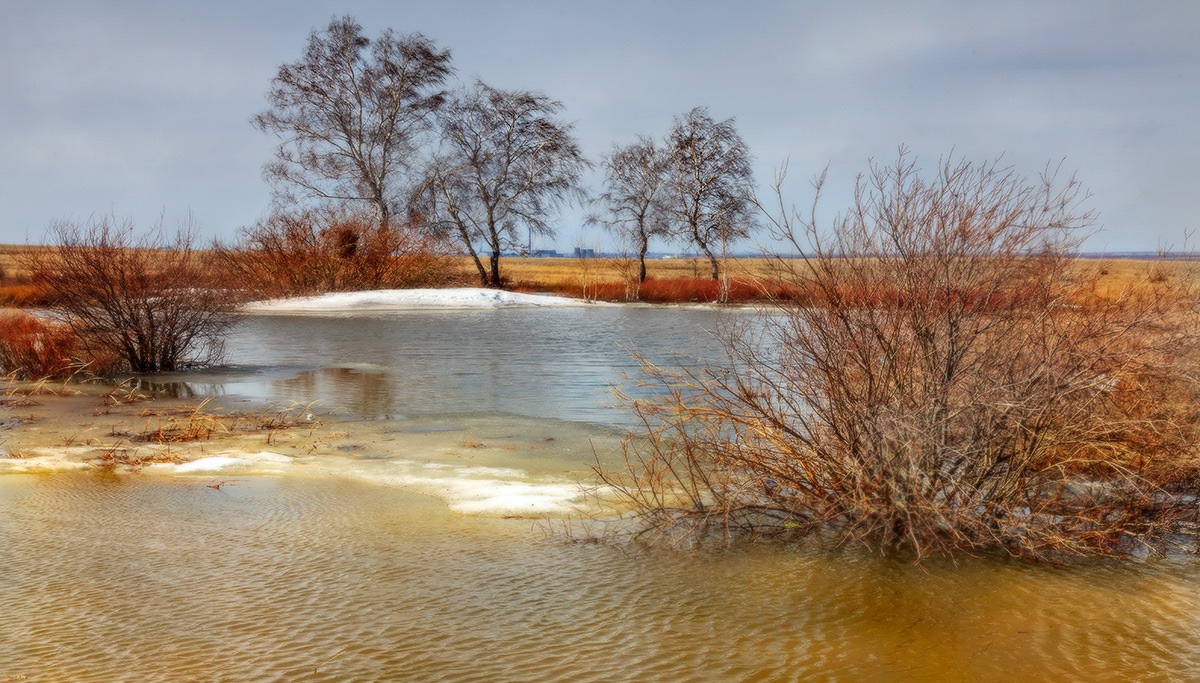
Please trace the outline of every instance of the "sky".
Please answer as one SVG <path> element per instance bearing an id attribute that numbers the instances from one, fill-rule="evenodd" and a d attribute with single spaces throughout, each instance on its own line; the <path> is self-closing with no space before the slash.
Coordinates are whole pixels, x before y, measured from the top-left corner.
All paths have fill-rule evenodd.
<path id="1" fill-rule="evenodd" d="M 1192 209 L 1200 177 L 1200 4 L 1191 0 L 983 2 L 631 1 L 478 2 L 354 1 L 227 2 L 0 0 L 0 243 L 40 243 L 49 223 L 110 215 L 170 227 L 190 218 L 203 236 L 228 239 L 269 212 L 272 194 L 260 174 L 277 141 L 249 123 L 265 107 L 267 86 L 281 64 L 299 59 L 310 32 L 348 13 L 373 37 L 386 28 L 424 34 L 452 52 L 459 82 L 480 78 L 495 87 L 538 90 L 562 102 L 585 154 L 594 159 L 641 134 L 663 137 L 676 116 L 705 105 L 715 119 L 732 118 L 755 159 L 756 181 L 766 193 L 780 164 L 789 164 L 784 201 L 805 208 L 812 200 L 811 179 L 827 166 L 830 178 L 820 202 L 822 221 L 848 206 L 855 177 L 871 162 L 892 160 L 903 144 L 927 165 L 950 153 L 979 162 L 1003 155 L 1003 163 L 1034 178 L 1050 163 L 1076 174 L 1093 195 L 1087 204 L 1099 217 L 1086 249 L 1113 252 L 1179 248 L 1200 220 Z M 588 207 L 571 207 L 560 214 L 558 243 L 539 239 L 534 248 L 612 245 L 599 228 L 580 228 Z M 587 179 L 592 190 L 602 182 L 598 172 Z"/>

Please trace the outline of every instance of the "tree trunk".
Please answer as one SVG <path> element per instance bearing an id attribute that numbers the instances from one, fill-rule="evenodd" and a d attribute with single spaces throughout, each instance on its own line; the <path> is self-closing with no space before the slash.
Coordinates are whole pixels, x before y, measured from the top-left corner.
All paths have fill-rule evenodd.
<path id="1" fill-rule="evenodd" d="M 379 216 L 379 227 L 381 233 L 386 233 L 390 226 L 390 214 L 386 202 L 381 199 L 377 200 L 377 209 Z"/>
<path id="2" fill-rule="evenodd" d="M 719 263 L 709 248 L 705 245 L 701 244 L 701 248 L 711 263 L 711 277 L 713 281 L 717 281 L 719 278 Z"/>
<path id="3" fill-rule="evenodd" d="M 481 286 L 486 288 L 489 283 L 489 277 L 487 272 L 479 258 L 476 254 L 472 252 L 472 256 L 480 276 L 481 280 Z"/>
<path id="4" fill-rule="evenodd" d="M 500 252 L 497 250 L 493 250 L 490 257 L 491 279 L 491 286 L 500 289 L 501 285 L 499 270 Z"/>
<path id="5" fill-rule="evenodd" d="M 712 278 L 715 281 L 719 279 L 719 269 L 718 262 L 707 243 L 702 237 L 699 229 L 699 225 L 693 220 L 691 224 L 691 230 L 694 243 L 700 248 L 710 261 Z"/>
<path id="6" fill-rule="evenodd" d="M 643 233 L 640 240 L 639 261 L 639 285 L 644 283 L 646 279 L 646 266 L 645 261 L 648 248 L 648 237 Z"/>
<path id="7" fill-rule="evenodd" d="M 457 226 L 464 244 L 468 252 L 472 258 L 481 279 L 481 286 L 486 288 L 489 283 L 489 279 L 487 271 L 484 267 L 477 253 L 473 247 L 468 233 L 464 226 L 460 224 Z"/>
<path id="8" fill-rule="evenodd" d="M 495 223 L 494 213 L 489 208 L 488 215 L 489 245 L 491 249 L 490 264 L 490 286 L 499 289 L 501 288 L 499 266 L 501 247 L 501 239 Z"/>

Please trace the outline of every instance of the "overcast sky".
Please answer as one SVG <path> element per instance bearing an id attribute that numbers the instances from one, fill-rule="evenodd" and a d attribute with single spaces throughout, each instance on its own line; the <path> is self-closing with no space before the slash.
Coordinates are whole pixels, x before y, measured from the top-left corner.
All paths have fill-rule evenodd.
<path id="1" fill-rule="evenodd" d="M 535 89 L 563 102 L 586 154 L 594 158 L 640 133 L 662 136 L 676 115 L 703 104 L 716 119 L 733 118 L 755 157 L 759 185 L 768 189 L 774 169 L 790 158 L 789 201 L 803 206 L 812 199 L 808 181 L 828 163 L 831 182 L 822 204 L 830 214 L 846 206 L 853 178 L 872 158 L 888 160 L 902 142 L 927 162 L 951 150 L 976 161 L 1004 154 L 1005 161 L 1031 176 L 1060 159 L 1092 190 L 1102 230 L 1087 246 L 1098 251 L 1151 251 L 1162 243 L 1179 245 L 1186 231 L 1200 227 L 1194 205 L 1200 184 L 1200 1 L 816 2 L 787 1 L 419 2 L 248 2 L 81 2 L 0 0 L 0 243 L 40 242 L 48 222 L 111 213 L 148 225 L 161 214 L 171 226 L 190 213 L 205 235 L 228 237 L 269 211 L 270 193 L 259 172 L 272 153 L 273 140 L 248 123 L 265 105 L 264 92 L 280 64 L 299 58 L 310 31 L 345 13 L 356 18 L 370 37 L 388 26 L 402 33 L 421 32 L 452 52 L 459 80 L 478 77 L 497 87 Z M 578 237 L 581 209 L 564 212 L 557 246 L 599 242 L 598 232 Z"/>

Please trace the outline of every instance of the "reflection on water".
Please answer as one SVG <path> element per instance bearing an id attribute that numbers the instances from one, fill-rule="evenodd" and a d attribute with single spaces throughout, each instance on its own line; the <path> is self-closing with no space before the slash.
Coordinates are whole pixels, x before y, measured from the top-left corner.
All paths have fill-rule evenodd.
<path id="1" fill-rule="evenodd" d="M 610 385 L 636 369 L 625 345 L 663 362 L 674 354 L 718 358 L 711 311 L 617 309 L 404 312 L 396 315 L 248 318 L 230 341 L 230 368 L 144 380 L 139 389 L 182 398 L 220 396 L 222 401 L 318 402 L 338 416 L 283 455 L 262 435 L 246 434 L 233 453 L 198 453 L 187 465 L 151 465 L 138 474 L 19 474 L 34 458 L 9 461 L 0 489 L 0 681 L 296 680 L 602 681 L 687 680 L 1190 680 L 1200 676 L 1200 567 L 1190 561 L 1058 568 L 976 559 L 922 567 L 872 554 L 765 547 L 702 554 L 572 543 L 542 530 L 536 517 L 575 506 L 593 454 L 610 458 L 624 414 L 611 408 Z M 103 437 L 114 428 L 90 404 L 58 433 L 66 442 Z"/>
<path id="2" fill-rule="evenodd" d="M 275 401 L 316 402 L 367 419 L 463 414 L 504 414 L 609 424 L 626 421 L 624 413 L 612 410 L 612 386 L 637 373 L 637 364 L 629 351 L 634 348 L 651 359 L 670 362 L 675 356 L 719 358 L 719 348 L 710 333 L 718 315 L 710 310 L 677 310 L 646 308 L 569 308 L 466 311 L 408 311 L 392 314 L 341 316 L 261 316 L 245 319 L 227 345 L 234 367 L 220 375 L 192 377 L 188 380 L 220 385 L 224 392 Z"/>
<path id="3" fill-rule="evenodd" d="M 394 419 L 400 416 L 397 411 L 397 390 L 402 383 L 398 382 L 386 372 L 361 371 L 342 367 L 314 370 L 301 370 L 291 377 L 271 380 L 270 387 L 273 394 L 280 397 L 286 396 L 301 397 L 308 400 L 319 400 L 322 404 L 335 406 L 351 414 L 371 418 Z"/>

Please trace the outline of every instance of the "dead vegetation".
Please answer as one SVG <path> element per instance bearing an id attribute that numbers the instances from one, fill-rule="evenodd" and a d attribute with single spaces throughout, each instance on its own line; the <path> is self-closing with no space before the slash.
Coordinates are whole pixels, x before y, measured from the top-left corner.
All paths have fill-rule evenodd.
<path id="1" fill-rule="evenodd" d="M 25 459 L 32 453 L 49 454 L 44 444 L 54 442 L 55 458 L 86 457 L 85 464 L 104 469 L 118 468 L 134 472 L 153 463 L 184 463 L 215 448 L 269 448 L 309 454 L 325 443 L 324 418 L 314 410 L 314 402 L 269 406 L 257 411 L 219 410 L 209 398 L 197 404 L 162 405 L 169 397 L 150 391 L 138 390 L 129 381 L 107 389 L 96 384 L 40 381 L 28 382 L 9 380 L 0 401 L 6 408 L 25 408 L 29 411 L 5 420 L 3 428 L 28 424 L 21 432 L 12 432 L 6 440 L 8 458 Z"/>
<path id="2" fill-rule="evenodd" d="M 647 259 L 647 281 L 639 283 L 637 258 L 604 257 L 589 259 L 586 265 L 574 258 L 531 258 L 511 257 L 507 259 L 504 286 L 515 291 L 548 293 L 611 302 L 680 303 L 717 303 L 724 295 L 726 303 L 760 303 L 784 297 L 781 284 L 770 276 L 776 259 L 754 258 L 722 259 L 720 269 L 729 276 L 716 283 L 704 275 L 705 266 L 699 258 Z M 415 242 L 410 261 L 398 260 L 395 275 L 381 280 L 361 279 L 350 266 L 343 273 L 334 240 L 312 242 L 314 251 L 326 250 L 324 255 L 302 253 L 309 248 L 304 246 L 257 248 L 247 241 L 240 248 L 222 247 L 199 255 L 208 281 L 238 282 L 245 290 L 240 297 L 302 295 L 346 289 L 459 286 L 471 282 L 474 265 L 470 258 L 447 254 L 443 244 L 428 249 Z M 1094 277 L 1098 289 L 1114 292 L 1152 276 L 1162 283 L 1186 271 L 1187 263 L 1178 260 L 1078 259 L 1071 268 Z M 34 283 L 18 262 L 24 255 L 48 247 L 0 246 L 0 263 L 4 276 L 0 281 L 0 303 L 19 308 L 45 307 L 52 298 L 50 291 Z M 793 291 L 786 296 L 800 301 L 800 293 Z M 411 247 L 397 246 L 398 253 L 403 253 Z"/>
<path id="3" fill-rule="evenodd" d="M 198 405 L 159 409 L 144 409 L 134 415 L 145 421 L 139 431 L 110 431 L 108 437 L 116 440 L 109 444 L 93 444 L 104 452 L 86 461 L 91 465 L 102 468 L 122 468 L 128 471 L 136 471 L 152 463 L 182 463 L 188 460 L 178 447 L 193 443 L 199 444 L 219 441 L 224 438 L 255 433 L 265 434 L 264 446 L 274 446 L 279 432 L 299 427 L 307 427 L 306 436 L 311 438 L 323 424 L 312 412 L 312 403 L 296 404 L 284 407 L 273 406 L 256 413 L 228 412 L 211 412 L 207 400 Z"/>
<path id="4" fill-rule="evenodd" d="M 783 292 L 804 292 L 803 300 L 781 296 L 763 316 L 732 321 L 721 331 L 729 361 L 719 367 L 672 369 L 646 364 L 647 389 L 625 397 L 645 428 L 626 443 L 624 468 L 598 468 L 600 477 L 629 510 L 624 528 L 644 538 L 809 536 L 928 554 L 995 551 L 1042 559 L 1196 548 L 1200 395 L 1195 379 L 1200 354 L 1195 333 L 1200 296 L 1189 264 L 1171 264 L 1172 278 L 1148 276 L 1116 287 L 1072 257 L 1090 220 L 1077 182 L 1056 183 L 1053 173 L 1033 182 L 993 163 L 943 162 L 928 181 L 905 153 L 893 166 L 873 166 L 848 213 L 829 231 L 818 229 L 815 219 L 783 211 L 774 217 L 776 232 L 809 257 L 775 260 L 769 280 Z"/>
<path id="5" fill-rule="evenodd" d="M 218 245 L 214 251 L 214 267 L 258 297 L 300 296 L 339 291 L 445 286 L 460 279 L 450 263 L 450 247 L 443 241 L 431 236 L 414 222 L 381 224 L 365 216 L 331 209 L 310 209 L 301 211 L 277 212 L 241 232 L 238 243 L 230 247 Z"/>
<path id="6" fill-rule="evenodd" d="M 134 442 L 141 443 L 172 444 L 210 440 L 215 435 L 224 435 L 239 432 L 260 432 L 266 435 L 266 445 L 271 445 L 277 432 L 303 425 L 309 427 L 310 433 L 321 425 L 312 412 L 312 402 L 295 404 L 284 407 L 273 406 L 256 413 L 230 412 L 226 413 L 210 412 L 208 399 L 195 406 L 181 406 L 164 410 L 143 409 L 137 416 L 146 420 L 144 426 L 139 433 L 124 435 Z"/>
<path id="7" fill-rule="evenodd" d="M 80 376 L 109 374 L 120 365 L 120 359 L 111 352 L 90 351 L 70 326 L 18 311 L 0 312 L 0 371 L 16 380 L 60 380 Z"/>
<path id="8" fill-rule="evenodd" d="M 85 222 L 57 221 L 47 231 L 53 244 L 45 249 L 22 252 L 21 261 L 33 284 L 48 293 L 47 306 L 71 335 L 60 344 L 73 347 L 84 364 L 107 363 L 104 373 L 122 369 L 137 372 L 171 371 L 188 365 L 214 362 L 222 353 L 224 332 L 232 325 L 236 298 L 203 266 L 200 254 L 193 249 L 194 235 L 186 225 L 173 235 L 164 234 L 160 224 L 139 236 L 130 221 L 95 217 Z M 47 347 L 60 326 L 47 325 L 34 344 Z M 68 349 L 54 349 L 54 357 L 68 355 Z M 56 366 L 46 370 L 60 372 Z"/>

